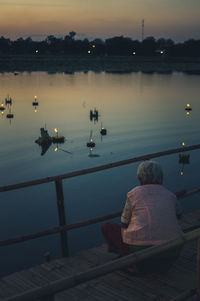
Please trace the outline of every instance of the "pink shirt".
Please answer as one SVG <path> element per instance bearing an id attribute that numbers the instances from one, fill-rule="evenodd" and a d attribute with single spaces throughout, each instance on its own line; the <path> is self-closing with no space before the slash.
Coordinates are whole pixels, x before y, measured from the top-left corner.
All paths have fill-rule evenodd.
<path id="1" fill-rule="evenodd" d="M 130 245 L 154 245 L 163 243 L 176 238 L 182 234 L 182 231 L 180 227 L 176 216 L 177 210 L 177 200 L 175 194 L 174 194 L 162 186 L 155 184 L 148 184 L 146 185 L 138 186 L 131 190 L 127 195 L 127 200 L 121 218 L 121 222 L 124 223 L 129 224 L 127 229 L 122 228 L 122 238 L 124 242 Z"/>

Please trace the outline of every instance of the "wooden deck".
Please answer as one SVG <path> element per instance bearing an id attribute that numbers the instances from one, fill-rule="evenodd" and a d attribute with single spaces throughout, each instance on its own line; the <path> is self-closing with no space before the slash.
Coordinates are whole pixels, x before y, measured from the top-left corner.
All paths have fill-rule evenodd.
<path id="1" fill-rule="evenodd" d="M 172 300 L 183 292 L 196 286 L 196 264 L 197 242 L 193 241 L 184 246 L 181 256 L 167 274 L 154 273 L 149 275 L 143 275 L 137 276 L 130 273 L 127 269 L 119 270 L 80 285 L 57 294 L 54 299 L 57 301 L 65 300 L 76 301 L 80 300 L 95 301 L 128 301 L 155 300 L 159 301 L 166 300 Z M 0 300 L 4 300 L 16 294 L 39 287 L 40 287 L 67 276 L 71 276 L 107 262 L 111 260 L 115 260 L 118 256 L 106 252 L 106 245 L 81 252 L 74 256 L 69 258 L 59 259 L 36 266 L 30 269 L 15 273 L 0 279 Z M 194 213 L 188 214 L 183 217 L 181 223 L 183 229 L 200 224 L 200 209 Z M 184 299 L 192 301 L 198 299 L 195 297 Z"/>

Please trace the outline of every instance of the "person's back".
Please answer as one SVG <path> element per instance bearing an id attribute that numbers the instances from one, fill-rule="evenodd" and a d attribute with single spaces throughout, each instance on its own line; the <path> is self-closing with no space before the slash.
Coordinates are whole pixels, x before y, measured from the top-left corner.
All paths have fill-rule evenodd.
<path id="1" fill-rule="evenodd" d="M 183 233 L 178 223 L 177 217 L 180 217 L 182 211 L 174 194 L 162 186 L 163 180 L 163 174 L 161 166 L 157 163 L 153 161 L 144 161 L 138 166 L 137 174 L 140 185 L 128 192 L 125 205 L 121 217 L 121 227 L 114 223 L 107 222 L 102 225 L 102 232 L 108 245 L 108 252 L 115 252 L 123 256 L 147 248 L 164 243 L 179 237 Z M 136 265 L 142 271 L 150 271 L 158 269 L 164 270 L 168 269 L 173 262 L 177 259 L 180 253 L 182 246 L 168 250 Z"/>
<path id="2" fill-rule="evenodd" d="M 138 186 L 131 190 L 127 195 L 127 199 L 130 203 L 132 214 L 127 228 L 122 229 L 122 236 L 124 242 L 130 245 L 155 245 L 163 243 L 175 238 L 179 236 L 182 232 L 177 220 L 176 213 L 176 196 L 171 192 L 165 188 L 161 185 L 153 184 L 145 184 L 147 185 Z M 122 216 L 123 219 L 123 213 Z"/>

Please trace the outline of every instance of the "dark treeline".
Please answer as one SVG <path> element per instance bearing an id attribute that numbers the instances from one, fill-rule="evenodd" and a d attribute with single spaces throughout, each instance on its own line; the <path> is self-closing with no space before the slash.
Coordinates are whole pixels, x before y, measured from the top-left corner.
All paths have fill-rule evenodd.
<path id="1" fill-rule="evenodd" d="M 13 41 L 7 38 L 0 37 L 0 54 L 15 54 L 19 55 L 28 54 L 40 55 L 38 54 L 71 55 L 111 56 L 157 56 L 166 55 L 176 57 L 200 57 L 200 40 L 191 39 L 181 43 L 176 43 L 170 39 L 160 38 L 156 40 L 154 37 L 147 37 L 142 41 L 134 40 L 128 37 L 120 36 L 109 38 L 104 40 L 100 39 L 95 39 L 92 41 L 85 39 L 81 40 L 76 38 L 76 33 L 72 31 L 63 38 L 58 38 L 52 35 L 48 36 L 44 41 L 34 41 L 29 37 L 25 39 L 19 38 Z"/>

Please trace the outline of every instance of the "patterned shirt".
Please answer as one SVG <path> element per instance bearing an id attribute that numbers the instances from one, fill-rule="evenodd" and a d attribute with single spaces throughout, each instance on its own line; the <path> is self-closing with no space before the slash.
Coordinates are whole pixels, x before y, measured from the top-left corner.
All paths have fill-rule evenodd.
<path id="1" fill-rule="evenodd" d="M 124 242 L 130 245 L 154 245 L 164 243 L 181 235 L 182 231 L 178 223 L 177 216 L 181 214 L 181 209 L 174 194 L 162 186 L 155 184 L 148 184 L 146 185 L 138 186 L 128 192 L 125 206 L 121 218 L 122 223 L 128 224 L 128 228 L 122 228 L 122 238 Z"/>

